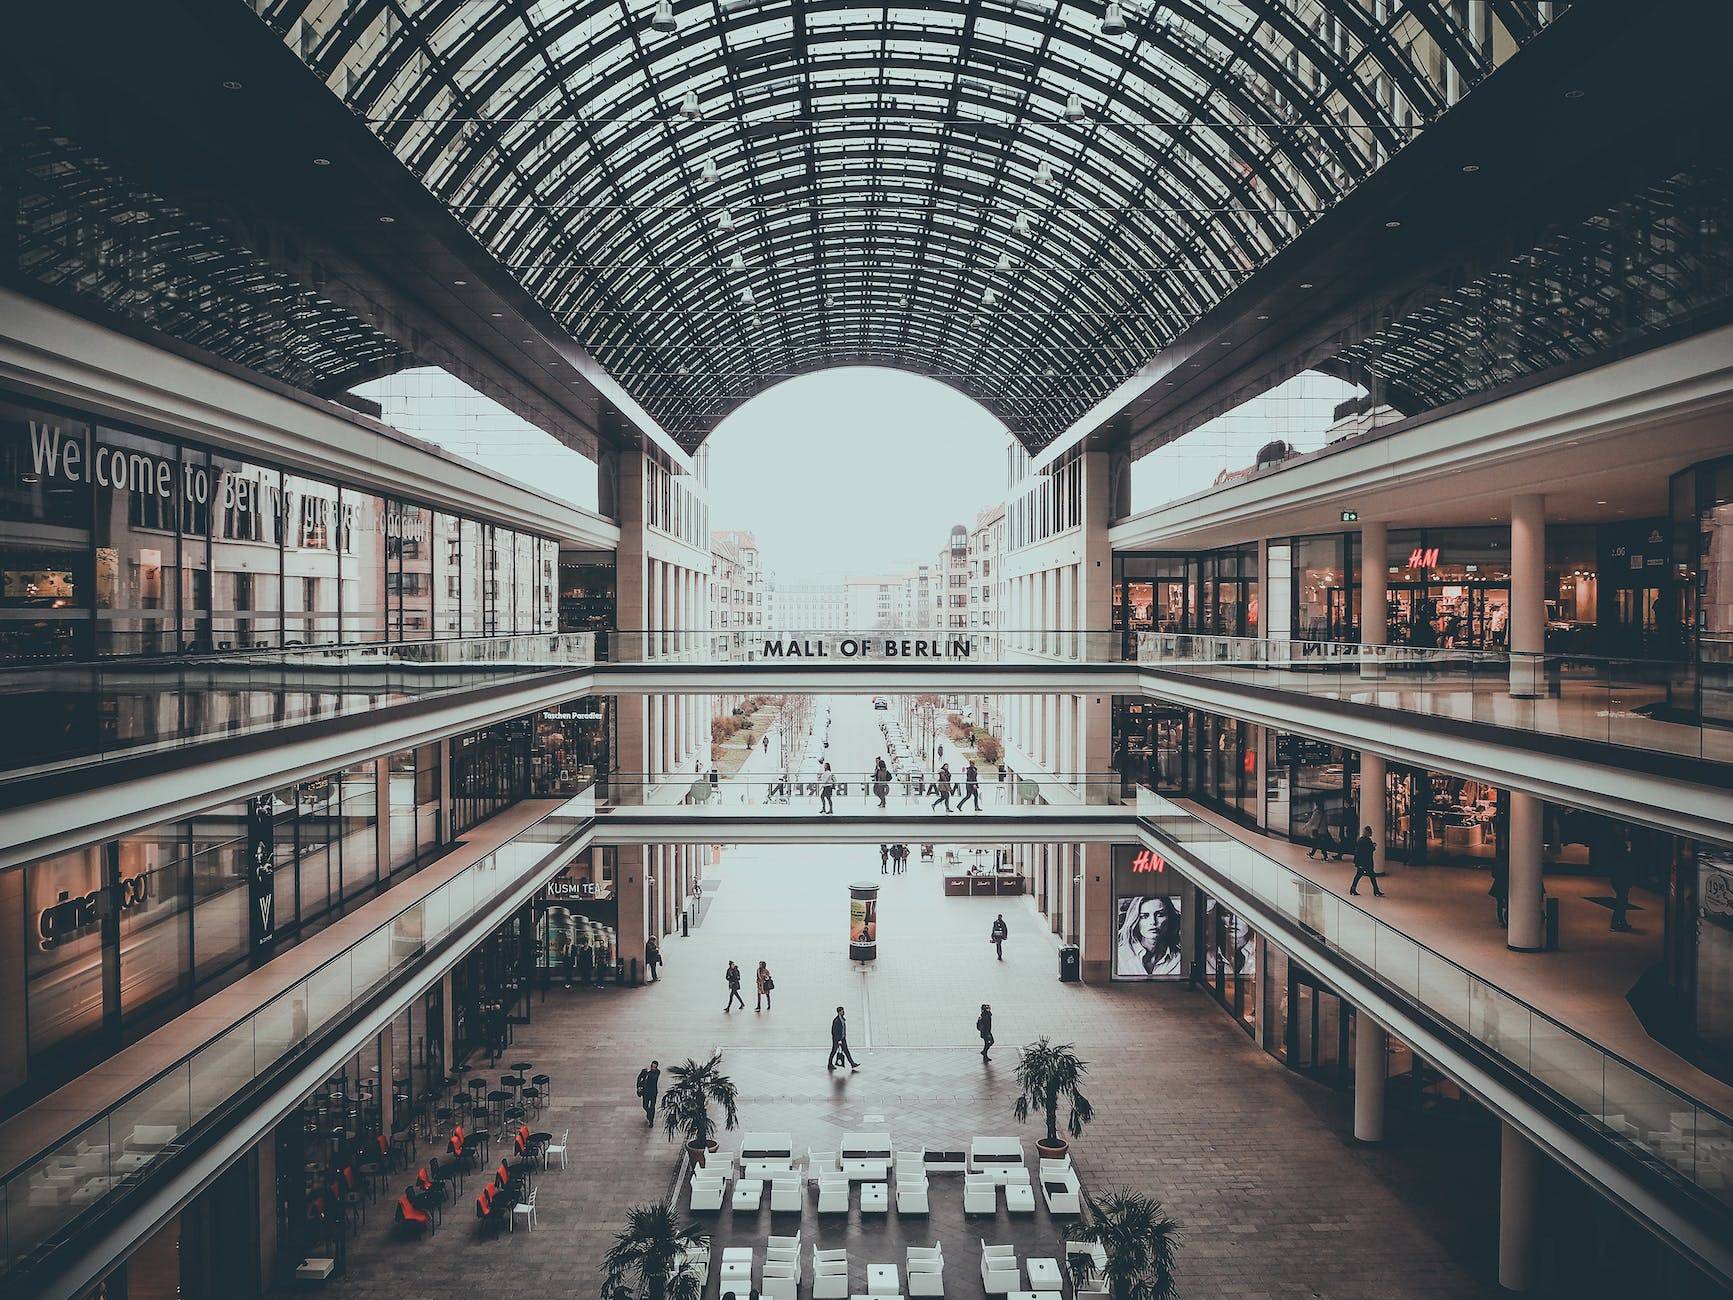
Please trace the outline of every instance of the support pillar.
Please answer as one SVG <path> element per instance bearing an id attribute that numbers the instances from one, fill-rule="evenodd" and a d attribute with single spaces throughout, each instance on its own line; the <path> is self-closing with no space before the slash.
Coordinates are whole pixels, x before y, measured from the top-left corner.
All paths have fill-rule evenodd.
<path id="1" fill-rule="evenodd" d="M 650 868 L 650 855 L 643 845 L 622 845 L 617 849 L 616 870 L 616 889 L 618 901 L 618 958 L 628 965 L 635 956 L 639 963 L 639 979 L 643 979 L 642 961 L 649 930 L 647 874 Z"/>
<path id="2" fill-rule="evenodd" d="M 393 1026 L 388 1026 L 378 1034 L 377 1045 L 380 1061 L 380 1071 L 378 1085 L 381 1131 L 388 1139 L 394 1131 L 395 1091 L 393 1080 L 394 1072 L 394 1058 L 392 1048 Z"/>
<path id="3" fill-rule="evenodd" d="M 1534 1284 L 1536 1269 L 1536 1217 L 1541 1154 L 1526 1138 L 1507 1123 L 1501 1124 L 1499 1259 L 1498 1282 L 1506 1291 L 1528 1292 Z"/>
<path id="4" fill-rule="evenodd" d="M 1544 941 L 1544 887 L 1542 867 L 1543 848 L 1542 801 L 1534 795 L 1508 790 L 1504 795 L 1509 801 L 1509 854 L 1507 946 L 1513 950 L 1529 952 L 1541 951 Z"/>
<path id="5" fill-rule="evenodd" d="M 447 971 L 440 979 L 440 997 L 442 1069 L 448 1073 L 456 1069 L 457 1055 L 455 1039 L 455 1013 L 453 980 L 451 972 Z"/>
<path id="6" fill-rule="evenodd" d="M 1511 498 L 1511 591 L 1508 630 L 1510 657 L 1509 694 L 1521 697 L 1534 697 L 1544 694 L 1545 674 L 1543 665 L 1545 617 L 1544 583 L 1545 575 L 1545 541 L 1544 496 L 1537 494 L 1525 494 Z"/>
<path id="7" fill-rule="evenodd" d="M 1077 934 L 1081 950 L 1082 976 L 1085 982 L 1105 983 L 1110 980 L 1116 935 L 1112 910 L 1111 865 L 1111 845 L 1091 842 L 1083 847 L 1080 865 L 1083 885 L 1076 895 L 1071 894 L 1071 879 L 1061 879 L 1061 886 L 1069 897 L 1080 897 L 1080 915 L 1070 922 L 1070 928 Z M 1070 865 L 1061 856 L 1063 878 L 1071 875 Z"/>
<path id="8" fill-rule="evenodd" d="M 1194 981 L 1194 973 L 1198 968 L 1198 920 L 1200 905 L 1198 887 L 1189 880 L 1182 879 L 1180 888 L 1181 902 L 1181 953 L 1182 969 L 1189 987 Z"/>
<path id="9" fill-rule="evenodd" d="M 1390 868 L 1386 854 L 1387 834 L 1386 818 L 1387 804 L 1387 765 L 1384 756 L 1363 751 L 1360 755 L 1360 792 L 1358 804 L 1359 825 L 1352 828 L 1356 840 L 1362 829 L 1369 829 L 1376 851 L 1374 866 L 1380 873 Z"/>
<path id="10" fill-rule="evenodd" d="M 1383 676 L 1384 660 L 1382 649 L 1388 641 L 1388 525 L 1383 520 L 1362 524 L 1360 577 L 1361 587 L 1361 641 L 1363 648 L 1360 661 L 1360 676 L 1375 679 Z"/>
<path id="11" fill-rule="evenodd" d="M 1354 1111 L 1354 1138 L 1361 1143 L 1374 1144 L 1383 1142 L 1385 1127 L 1385 1104 L 1387 1061 L 1387 1032 L 1362 1010 L 1355 1010 Z"/>

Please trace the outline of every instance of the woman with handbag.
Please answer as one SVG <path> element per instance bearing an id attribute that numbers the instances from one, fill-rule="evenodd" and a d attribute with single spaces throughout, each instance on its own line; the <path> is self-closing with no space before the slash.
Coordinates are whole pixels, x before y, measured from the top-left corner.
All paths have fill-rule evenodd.
<path id="1" fill-rule="evenodd" d="M 771 1002 L 771 994 L 774 988 L 774 981 L 766 963 L 761 960 L 758 964 L 755 979 L 758 1005 L 755 1005 L 755 1011 L 769 1009 Z"/>

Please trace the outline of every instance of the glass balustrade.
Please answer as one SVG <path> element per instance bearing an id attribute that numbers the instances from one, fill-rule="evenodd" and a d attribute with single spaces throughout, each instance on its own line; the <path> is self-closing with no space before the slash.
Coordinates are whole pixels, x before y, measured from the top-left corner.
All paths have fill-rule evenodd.
<path id="1" fill-rule="evenodd" d="M 827 804 L 838 814 L 911 816 L 967 810 L 989 812 L 1053 812 L 1092 807 L 1127 808 L 1135 797 L 1117 773 L 1080 773 L 1061 776 L 1026 776 L 1008 771 L 1003 779 L 988 773 L 972 786 L 966 779 L 964 766 L 953 764 L 948 782 L 931 769 L 906 767 L 880 780 L 869 770 L 833 771 L 828 777 L 810 763 L 791 773 L 763 772 L 723 777 L 705 773 L 611 774 L 596 812 L 634 808 L 660 808 L 679 815 L 700 811 L 724 814 L 749 810 L 783 811 L 805 815 L 820 813 Z"/>
<path id="2" fill-rule="evenodd" d="M 0 1261 L 7 1270 L 60 1240 L 80 1217 L 149 1175 L 157 1161 L 182 1147 L 193 1130 L 245 1087 L 323 1031 L 357 1011 L 369 997 L 473 917 L 487 909 L 549 857 L 550 849 L 571 840 L 590 824 L 592 800 L 583 796 L 552 810 L 504 844 L 394 914 L 242 1020 L 196 1048 L 40 1154 L 12 1169 L 0 1185 Z"/>
<path id="3" fill-rule="evenodd" d="M 1125 635 L 1117 631 L 902 629 L 736 629 L 613 631 L 598 634 L 599 661 L 616 664 L 690 663 L 710 665 L 752 663 L 791 666 L 823 664 L 892 665 L 937 665 L 1041 663 L 1122 663 L 1127 659 Z"/>
<path id="4" fill-rule="evenodd" d="M 1491 651 L 1141 632 L 1136 636 L 1135 655 L 1139 665 L 1312 696 L 1517 730 L 1722 761 L 1733 761 L 1733 692 L 1727 667 L 1566 654 L 1523 654 Z"/>
<path id="5" fill-rule="evenodd" d="M 586 667 L 595 663 L 595 633 L 573 633 L 230 652 L 177 658 L 126 659 L 100 663 L 0 670 L 0 703 L 12 724 L 0 752 L 0 771 L 12 779 L 128 755 L 164 750 L 376 710 L 422 698 L 492 685 L 528 675 Z"/>
<path id="6" fill-rule="evenodd" d="M 1300 927 L 1317 941 L 1534 1080 L 1594 1130 L 1618 1142 L 1653 1167 L 1733 1208 L 1733 1120 L 1604 1048 L 1220 828 L 1189 813 L 1162 796 L 1141 789 L 1136 806 L 1146 826 L 1246 894 Z"/>

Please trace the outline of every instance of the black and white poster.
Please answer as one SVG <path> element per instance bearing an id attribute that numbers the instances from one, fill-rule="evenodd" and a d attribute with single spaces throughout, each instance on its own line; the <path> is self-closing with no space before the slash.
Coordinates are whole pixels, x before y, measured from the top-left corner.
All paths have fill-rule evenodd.
<path id="1" fill-rule="evenodd" d="M 1183 975 L 1181 948 L 1181 900 L 1179 895 L 1152 894 L 1148 895 L 1121 895 L 1116 900 L 1116 954 L 1114 971 L 1116 978 L 1135 979 L 1177 978 Z"/>

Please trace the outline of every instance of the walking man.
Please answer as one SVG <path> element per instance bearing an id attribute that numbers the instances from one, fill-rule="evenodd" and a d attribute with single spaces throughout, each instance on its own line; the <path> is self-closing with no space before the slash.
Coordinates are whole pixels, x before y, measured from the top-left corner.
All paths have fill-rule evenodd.
<path id="1" fill-rule="evenodd" d="M 845 1060 L 852 1071 L 858 1071 L 859 1067 L 849 1047 L 846 1036 L 846 1021 L 844 1008 L 838 1005 L 831 1027 L 831 1045 L 827 1065 L 828 1070 L 838 1069 Z"/>
<path id="2" fill-rule="evenodd" d="M 1003 945 L 1008 937 L 1008 928 L 1002 913 L 997 915 L 990 932 L 990 940 L 995 947 L 998 960 L 1003 961 Z"/>
<path id="3" fill-rule="evenodd" d="M 645 957 L 645 963 L 651 982 L 659 982 L 659 967 L 662 963 L 662 957 L 657 939 L 652 935 L 646 940 Z"/>
<path id="4" fill-rule="evenodd" d="M 934 797 L 930 806 L 936 808 L 942 803 L 947 814 L 952 811 L 950 802 L 953 785 L 952 777 L 948 764 L 941 764 L 937 780 L 934 787 Z"/>
<path id="5" fill-rule="evenodd" d="M 738 1002 L 741 1008 L 744 1009 L 744 1001 L 741 992 L 742 975 L 739 968 L 734 961 L 730 959 L 725 975 L 729 996 L 724 1009 L 726 1014 L 730 1012 L 734 1003 Z"/>
<path id="6" fill-rule="evenodd" d="M 982 1003 L 976 1026 L 977 1031 L 982 1041 L 981 1057 L 984 1063 L 990 1061 L 989 1052 L 995 1041 L 993 1033 L 993 1019 L 990 1004 Z"/>
<path id="7" fill-rule="evenodd" d="M 1367 825 L 1353 847 L 1353 856 L 1355 867 L 1354 875 L 1348 892 L 1352 895 L 1357 894 L 1357 885 L 1363 877 L 1371 881 L 1374 897 L 1383 897 L 1383 892 L 1377 885 L 1379 874 L 1375 869 L 1376 846 L 1372 836 L 1371 828 Z"/>
<path id="8" fill-rule="evenodd" d="M 647 1068 L 641 1070 L 637 1078 L 636 1091 L 642 1103 L 647 1123 L 653 1127 L 659 1087 L 659 1062 L 653 1059 Z"/>
<path id="9" fill-rule="evenodd" d="M 972 759 L 966 766 L 964 777 L 964 794 L 957 807 L 959 813 L 972 800 L 976 811 L 981 811 L 979 776 L 979 770 Z"/>

